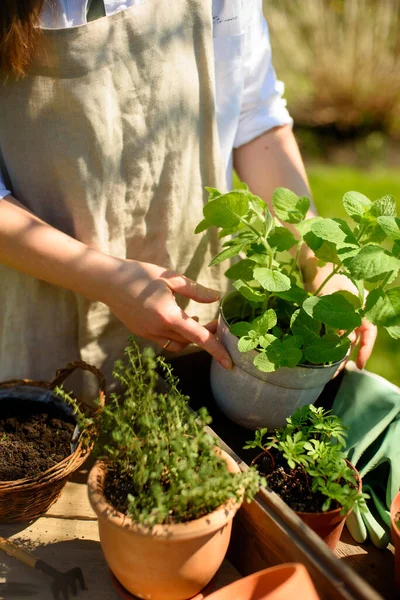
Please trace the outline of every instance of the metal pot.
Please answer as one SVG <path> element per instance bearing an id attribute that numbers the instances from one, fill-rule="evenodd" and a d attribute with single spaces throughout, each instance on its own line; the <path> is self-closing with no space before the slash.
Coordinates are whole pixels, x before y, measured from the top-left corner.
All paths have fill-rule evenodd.
<path id="1" fill-rule="evenodd" d="M 217 333 L 218 338 L 228 351 L 234 364 L 232 370 L 225 370 L 214 358 L 211 367 L 211 386 L 214 398 L 221 411 L 229 418 L 240 425 L 252 430 L 264 427 L 275 429 L 285 425 L 287 417 L 291 416 L 297 408 L 307 404 L 314 404 L 327 382 L 331 380 L 344 359 L 328 366 L 312 365 L 301 365 L 293 368 L 283 367 L 272 373 L 265 373 L 258 370 L 252 363 L 258 351 L 242 353 L 237 349 L 238 338 L 230 333 L 224 309 L 226 302 L 235 298 L 238 292 L 232 292 L 222 299 L 220 308 Z"/>

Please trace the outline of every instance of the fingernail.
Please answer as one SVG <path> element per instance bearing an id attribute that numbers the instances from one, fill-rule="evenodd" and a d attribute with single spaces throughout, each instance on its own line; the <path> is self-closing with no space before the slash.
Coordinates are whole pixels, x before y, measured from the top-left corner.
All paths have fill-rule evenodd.
<path id="1" fill-rule="evenodd" d="M 228 370 L 232 368 L 232 362 L 230 360 L 226 359 L 222 359 L 220 362 L 220 364 L 224 367 L 222 368 L 228 369 Z"/>
<path id="2" fill-rule="evenodd" d="M 219 291 L 208 288 L 207 290 L 207 294 L 209 297 L 210 298 L 217 300 L 221 297 L 221 292 Z"/>

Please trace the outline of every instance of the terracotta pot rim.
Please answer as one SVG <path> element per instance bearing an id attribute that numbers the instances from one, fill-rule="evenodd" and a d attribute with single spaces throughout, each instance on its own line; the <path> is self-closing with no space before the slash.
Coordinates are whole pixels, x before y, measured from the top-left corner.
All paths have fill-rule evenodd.
<path id="1" fill-rule="evenodd" d="M 396 538 L 398 544 L 399 542 L 400 544 L 400 530 L 396 524 L 395 517 L 399 512 L 400 514 L 400 490 L 395 496 L 391 504 L 390 510 L 390 514 L 392 529 L 392 533 L 395 538 Z"/>
<path id="2" fill-rule="evenodd" d="M 342 511 L 342 507 L 333 510 L 322 512 L 306 512 L 294 511 L 296 514 L 301 515 L 309 516 L 310 517 L 320 515 L 333 517 L 337 515 Z M 357 469 L 346 458 L 345 461 L 351 469 L 355 472 L 358 483 L 358 490 L 361 491 L 362 487 L 362 479 Z M 251 462 L 251 466 L 255 465 L 257 460 L 264 454 L 267 452 L 263 451 L 254 458 Z M 347 511 L 343 516 L 344 519 L 350 511 Z M 400 511 L 400 501 L 398 509 Z M 399 496 L 400 498 L 400 491 Z M 400 536 L 400 530 L 399 533 Z"/>
<path id="3" fill-rule="evenodd" d="M 316 370 L 321 370 L 331 368 L 336 366 L 339 367 L 343 362 L 350 354 L 350 349 L 345 356 L 338 361 L 328 364 L 304 364 L 300 363 L 293 367 L 288 367 L 286 368 L 294 369 L 298 368 Z M 240 295 L 240 293 L 236 291 L 231 291 L 223 296 L 220 302 L 219 311 L 224 322 L 229 328 L 229 324 L 225 317 L 223 310 L 223 303 L 226 298 L 231 295 Z M 250 352 L 259 353 L 256 349 Z M 239 340 L 240 339 L 232 334 L 230 334 L 234 337 Z"/>
<path id="4" fill-rule="evenodd" d="M 221 528 L 233 518 L 242 503 L 234 500 L 229 500 L 212 512 L 198 519 L 182 523 L 163 525 L 158 524 L 151 527 L 139 524 L 126 515 L 114 509 L 108 502 L 103 494 L 103 484 L 106 472 L 106 461 L 97 461 L 90 471 L 88 478 L 88 493 L 90 503 L 98 518 L 108 521 L 111 525 L 128 533 L 132 533 L 146 537 L 150 536 L 171 541 L 178 541 L 189 538 L 194 538 L 209 534 Z M 232 457 L 222 449 L 217 448 L 230 468 L 231 472 L 240 472 L 240 468 Z"/>

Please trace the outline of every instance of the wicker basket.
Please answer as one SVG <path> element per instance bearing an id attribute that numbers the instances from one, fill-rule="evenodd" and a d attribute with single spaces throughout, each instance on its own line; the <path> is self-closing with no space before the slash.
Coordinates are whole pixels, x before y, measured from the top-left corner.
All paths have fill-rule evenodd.
<path id="1" fill-rule="evenodd" d="M 71 474 L 81 466 L 88 456 L 91 449 L 82 445 L 82 435 L 73 453 L 49 469 L 32 478 L 27 478 L 11 481 L 0 482 L 0 522 L 5 523 L 26 521 L 35 519 L 47 511 L 57 499 Z M 22 386 L 37 387 L 52 391 L 56 386 L 60 386 L 76 369 L 80 369 L 91 372 L 98 378 L 100 405 L 103 406 L 105 401 L 105 379 L 99 370 L 81 361 L 77 361 L 68 364 L 65 368 L 57 371 L 55 378 L 51 381 L 13 380 L 0 383 L 0 389 Z M 83 408 L 89 408 L 84 403 L 80 402 Z"/>

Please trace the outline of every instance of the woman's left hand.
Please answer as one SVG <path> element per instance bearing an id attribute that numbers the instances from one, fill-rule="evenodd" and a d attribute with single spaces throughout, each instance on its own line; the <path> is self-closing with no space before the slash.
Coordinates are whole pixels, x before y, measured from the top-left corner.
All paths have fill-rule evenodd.
<path id="1" fill-rule="evenodd" d="M 363 318 L 361 326 L 356 329 L 349 337 L 351 341 L 351 353 L 356 346 L 359 346 L 357 355 L 355 361 L 358 368 L 363 369 L 371 355 L 377 335 L 377 328 L 365 318 Z M 346 290 L 358 296 L 358 291 L 348 278 L 340 274 L 334 276 L 327 282 L 320 295 L 327 295 L 342 290 Z M 327 265 L 326 267 L 318 268 L 314 272 L 312 277 L 307 275 L 307 271 L 303 272 L 305 289 L 310 292 L 315 292 L 320 286 L 332 269 L 332 265 Z M 343 361 L 339 371 L 344 367 L 347 361 Z"/>

